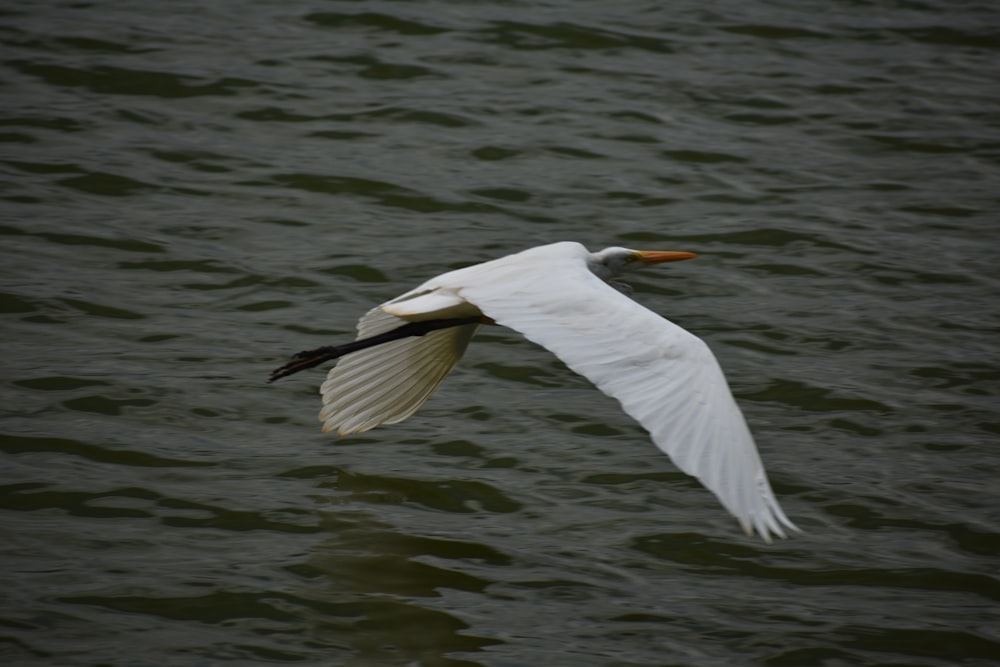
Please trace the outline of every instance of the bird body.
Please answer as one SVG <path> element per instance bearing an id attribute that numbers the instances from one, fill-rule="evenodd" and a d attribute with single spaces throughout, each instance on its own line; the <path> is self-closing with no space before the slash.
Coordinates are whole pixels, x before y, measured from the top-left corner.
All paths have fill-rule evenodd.
<path id="1" fill-rule="evenodd" d="M 691 253 L 638 251 L 613 247 L 593 254 L 578 243 L 561 241 L 442 274 L 366 313 L 359 322 L 357 343 L 412 327 L 405 337 L 376 344 L 342 356 L 321 387 L 324 406 L 319 415 L 325 430 L 345 435 L 406 419 L 422 405 L 453 368 L 481 323 L 494 323 L 512 328 L 555 354 L 572 370 L 590 380 L 604 393 L 617 399 L 625 411 L 649 432 L 654 443 L 683 471 L 699 479 L 736 518 L 748 534 L 755 531 L 769 542 L 771 533 L 784 537 L 783 527 L 797 530 L 778 505 L 769 484 L 752 437 L 715 358 L 703 341 L 622 294 L 607 281 L 637 266 L 693 258 Z"/>

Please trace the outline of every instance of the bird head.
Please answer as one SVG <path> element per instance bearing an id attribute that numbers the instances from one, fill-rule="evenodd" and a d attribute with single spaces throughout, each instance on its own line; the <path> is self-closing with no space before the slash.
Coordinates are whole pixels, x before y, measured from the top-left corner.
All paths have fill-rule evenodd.
<path id="1" fill-rule="evenodd" d="M 627 271 L 659 263 L 692 259 L 698 256 L 694 253 L 681 251 L 651 251 L 637 250 L 619 247 L 610 247 L 591 254 L 588 260 L 588 267 L 599 277 L 604 280 L 609 280 Z"/>

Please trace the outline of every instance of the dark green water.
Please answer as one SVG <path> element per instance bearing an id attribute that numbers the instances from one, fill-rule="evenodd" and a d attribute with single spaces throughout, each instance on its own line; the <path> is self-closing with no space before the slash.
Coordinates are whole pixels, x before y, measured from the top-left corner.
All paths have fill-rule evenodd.
<path id="1" fill-rule="evenodd" d="M 0 79 L 0 314 L 2 349 L 0 448 L 0 662 L 6 665 L 168 666 L 265 664 L 440 667 L 993 665 L 1000 661 L 1000 415 L 1000 224 L 1000 29 L 1000 9 L 993 2 L 506 2 L 6 2 L 0 10 L 3 63 Z M 744 536 L 706 490 L 674 469 L 618 407 L 543 351 L 508 330 L 486 331 L 432 401 L 408 422 L 339 441 L 318 432 L 318 371 L 269 386 L 262 381 L 289 353 L 349 338 L 362 312 L 442 271 L 555 240 L 699 252 L 701 259 L 646 272 L 632 281 L 639 301 L 708 340 L 726 370 L 784 508 L 805 532 L 770 546 Z"/>

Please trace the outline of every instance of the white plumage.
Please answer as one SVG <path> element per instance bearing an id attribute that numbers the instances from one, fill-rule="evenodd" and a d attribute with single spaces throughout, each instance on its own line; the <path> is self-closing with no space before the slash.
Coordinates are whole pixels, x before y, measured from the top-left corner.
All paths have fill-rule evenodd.
<path id="1" fill-rule="evenodd" d="M 319 415 L 325 430 L 343 435 L 362 432 L 384 423 L 396 423 L 409 417 L 423 404 L 458 361 L 481 322 L 494 322 L 515 330 L 554 353 L 565 364 L 621 403 L 623 410 L 649 431 L 653 441 L 680 469 L 700 480 L 740 522 L 746 533 L 756 532 L 768 542 L 772 533 L 784 537 L 783 528 L 796 530 L 774 497 L 751 435 L 715 358 L 704 342 L 616 290 L 606 281 L 634 266 L 695 257 L 690 253 L 663 253 L 614 248 L 591 254 L 579 243 L 565 242 L 542 246 L 437 276 L 410 291 L 369 311 L 358 323 L 358 340 L 392 331 L 407 323 L 463 317 L 478 320 L 380 344 L 342 356 L 321 387 L 324 406 Z"/>

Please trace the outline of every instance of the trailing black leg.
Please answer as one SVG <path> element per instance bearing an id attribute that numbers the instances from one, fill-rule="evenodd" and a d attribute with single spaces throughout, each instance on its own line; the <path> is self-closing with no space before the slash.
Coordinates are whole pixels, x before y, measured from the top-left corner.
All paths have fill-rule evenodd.
<path id="1" fill-rule="evenodd" d="M 273 371 L 267 381 L 270 382 L 316 366 L 330 360 L 336 359 L 347 354 L 403 338 L 415 336 L 422 336 L 432 331 L 481 322 L 481 317 L 466 317 L 423 321 L 408 323 L 390 331 L 370 337 L 335 346 L 326 346 L 296 353 L 290 362 Z"/>

